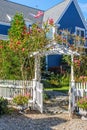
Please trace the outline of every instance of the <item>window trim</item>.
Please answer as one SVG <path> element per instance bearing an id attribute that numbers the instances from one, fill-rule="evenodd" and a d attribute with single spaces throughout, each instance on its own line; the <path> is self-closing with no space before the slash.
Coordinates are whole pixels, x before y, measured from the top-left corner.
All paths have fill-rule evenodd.
<path id="1" fill-rule="evenodd" d="M 77 27 L 76 25 L 75 29 L 75 33 L 77 36 L 77 30 L 79 30 L 80 31 L 80 35 L 78 36 L 81 36 L 81 31 L 83 31 L 84 31 L 84 36 L 85 38 L 85 29 L 80 27 Z"/>

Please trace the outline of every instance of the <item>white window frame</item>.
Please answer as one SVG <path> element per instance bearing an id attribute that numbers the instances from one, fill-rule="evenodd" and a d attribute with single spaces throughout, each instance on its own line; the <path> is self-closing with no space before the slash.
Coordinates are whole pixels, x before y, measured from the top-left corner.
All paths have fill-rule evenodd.
<path id="1" fill-rule="evenodd" d="M 75 28 L 75 33 L 77 36 L 77 30 L 79 30 L 80 34 L 79 36 L 81 36 L 81 31 L 83 31 L 84 32 L 84 36 L 85 38 L 85 29 L 84 28 L 76 27 Z"/>
<path id="2" fill-rule="evenodd" d="M 29 21 L 25 21 L 26 26 L 29 27 L 31 25 Z"/>

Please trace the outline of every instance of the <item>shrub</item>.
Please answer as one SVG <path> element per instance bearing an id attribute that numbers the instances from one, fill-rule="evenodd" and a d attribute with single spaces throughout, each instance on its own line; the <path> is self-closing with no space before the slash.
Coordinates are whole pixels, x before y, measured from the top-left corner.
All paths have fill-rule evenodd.
<path id="1" fill-rule="evenodd" d="M 17 96 L 13 98 L 13 103 L 15 103 L 17 105 L 24 105 L 28 104 L 29 97 L 25 95 L 17 95 Z"/>
<path id="2" fill-rule="evenodd" d="M 48 94 L 44 93 L 43 96 L 43 100 L 47 100 L 51 98 L 50 97 Z"/>
<path id="3" fill-rule="evenodd" d="M 87 110 L 87 97 L 84 97 L 80 99 L 79 100 L 77 103 L 78 107 L 83 109 L 86 110 Z"/>
<path id="4" fill-rule="evenodd" d="M 8 102 L 8 100 L 3 98 L 4 97 L 0 97 L 0 115 L 3 114 L 7 113 L 8 107 L 7 108 Z"/>

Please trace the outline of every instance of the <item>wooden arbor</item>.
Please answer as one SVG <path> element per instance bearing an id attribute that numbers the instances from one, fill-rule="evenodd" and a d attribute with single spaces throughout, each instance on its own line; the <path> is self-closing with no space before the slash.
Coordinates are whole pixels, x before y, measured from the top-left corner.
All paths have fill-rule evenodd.
<path id="1" fill-rule="evenodd" d="M 35 79 L 33 79 L 37 81 L 37 79 L 40 83 L 40 76 L 41 78 L 40 73 L 40 57 L 50 55 L 60 54 L 63 55 L 71 55 L 71 84 L 69 90 L 69 113 L 70 117 L 73 112 L 74 110 L 75 105 L 74 107 L 75 102 L 74 91 L 75 86 L 74 77 L 73 62 L 74 55 L 79 55 L 76 51 L 72 51 L 71 49 L 66 47 L 63 45 L 57 44 L 56 42 L 52 42 L 52 43 L 47 45 L 45 49 L 46 50 L 44 50 L 40 52 L 38 51 L 39 52 L 34 52 L 33 55 L 35 58 Z"/>

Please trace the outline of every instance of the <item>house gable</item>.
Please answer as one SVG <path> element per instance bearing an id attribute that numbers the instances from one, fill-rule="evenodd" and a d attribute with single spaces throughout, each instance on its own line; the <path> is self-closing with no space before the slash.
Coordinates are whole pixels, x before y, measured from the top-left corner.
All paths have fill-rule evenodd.
<path id="1" fill-rule="evenodd" d="M 58 19 L 59 21 L 59 19 L 65 10 L 69 5 L 71 1 L 72 0 L 65 0 L 61 2 L 49 9 L 44 12 L 43 22 L 44 20 L 44 22 L 48 20 L 49 18 L 53 18 L 54 19 L 54 23 L 58 22 L 57 21 Z"/>
<path id="2" fill-rule="evenodd" d="M 60 29 L 68 29 L 69 31 L 74 33 L 75 32 L 75 28 L 76 26 L 81 28 L 85 28 L 85 27 L 81 18 L 75 5 L 73 1 L 72 1 L 70 5 L 62 17 L 58 23 L 59 25 L 60 23 Z"/>

